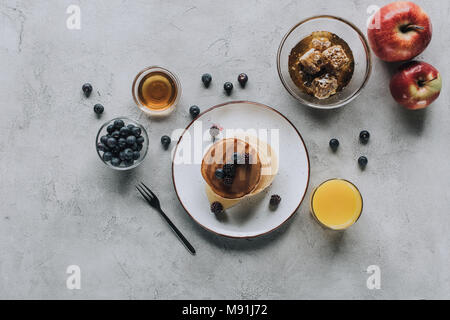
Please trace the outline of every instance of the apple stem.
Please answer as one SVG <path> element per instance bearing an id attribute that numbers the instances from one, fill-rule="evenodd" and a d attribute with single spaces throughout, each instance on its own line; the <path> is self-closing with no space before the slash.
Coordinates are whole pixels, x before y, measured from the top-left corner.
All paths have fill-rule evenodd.
<path id="1" fill-rule="evenodd" d="M 418 83 L 419 87 L 423 87 L 424 86 L 428 83 L 437 79 L 437 77 L 435 77 L 429 80 L 419 80 Z"/>
<path id="2" fill-rule="evenodd" d="M 421 31 L 425 29 L 424 27 L 417 25 L 411 24 L 407 24 L 409 25 L 405 25 L 400 28 L 403 33 L 406 33 L 410 31 Z"/>

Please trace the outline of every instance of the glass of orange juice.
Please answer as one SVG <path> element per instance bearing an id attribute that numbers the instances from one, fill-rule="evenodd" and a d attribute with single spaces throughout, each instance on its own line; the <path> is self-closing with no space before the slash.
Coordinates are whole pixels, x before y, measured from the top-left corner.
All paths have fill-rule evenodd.
<path id="1" fill-rule="evenodd" d="M 324 227 L 334 230 L 344 230 L 351 226 L 358 220 L 362 212 L 363 204 L 363 200 L 361 194 L 356 186 L 352 183 L 343 179 L 331 179 L 326 181 L 325 181 L 316 188 L 311 195 L 310 206 L 311 212 L 314 218 Z"/>
<path id="2" fill-rule="evenodd" d="M 155 66 L 153 66 L 145 69 L 138 73 L 133 82 L 132 89 L 133 99 L 141 110 L 150 115 L 160 115 L 162 116 L 170 114 L 176 106 L 181 96 L 181 84 L 175 74 L 164 68 Z"/>

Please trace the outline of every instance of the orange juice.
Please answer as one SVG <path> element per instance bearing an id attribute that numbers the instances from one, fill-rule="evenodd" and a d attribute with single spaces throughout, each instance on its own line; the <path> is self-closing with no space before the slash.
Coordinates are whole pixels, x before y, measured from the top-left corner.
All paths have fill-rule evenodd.
<path id="1" fill-rule="evenodd" d="M 325 227 L 335 230 L 342 230 L 347 228 L 355 223 L 361 215 L 363 204 L 362 196 L 356 186 L 347 180 L 337 179 L 332 179 L 324 182 L 315 189 L 311 197 L 310 205 L 313 216 Z"/>

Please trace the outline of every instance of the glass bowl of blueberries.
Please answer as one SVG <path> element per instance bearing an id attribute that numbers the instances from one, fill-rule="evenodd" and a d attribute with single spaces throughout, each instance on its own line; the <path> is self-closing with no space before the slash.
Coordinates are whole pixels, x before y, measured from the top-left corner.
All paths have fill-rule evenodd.
<path id="1" fill-rule="evenodd" d="M 144 159 L 147 153 L 148 147 L 148 136 L 144 127 L 135 121 L 125 117 L 119 117 L 106 122 L 102 125 L 97 134 L 96 139 L 96 149 L 100 158 L 105 165 L 116 170 L 129 170 L 138 166 Z"/>

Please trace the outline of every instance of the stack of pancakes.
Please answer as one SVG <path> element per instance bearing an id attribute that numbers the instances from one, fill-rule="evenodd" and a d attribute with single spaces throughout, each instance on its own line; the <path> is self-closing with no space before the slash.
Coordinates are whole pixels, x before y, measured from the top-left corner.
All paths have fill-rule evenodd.
<path id="1" fill-rule="evenodd" d="M 236 135 L 232 138 L 225 138 L 213 144 L 204 155 L 201 167 L 201 172 L 203 177 L 206 182 L 206 193 L 210 202 L 212 203 L 217 201 L 221 203 L 225 209 L 235 205 L 239 202 L 248 197 L 258 194 L 270 185 L 278 172 L 278 159 L 274 151 L 270 145 L 253 136 L 241 134 Z M 233 163 L 233 157 L 234 153 L 242 154 L 249 154 L 250 164 L 237 164 L 235 176 L 231 185 L 226 185 L 223 180 L 216 177 L 215 172 L 218 168 L 222 168 L 225 163 Z"/>

